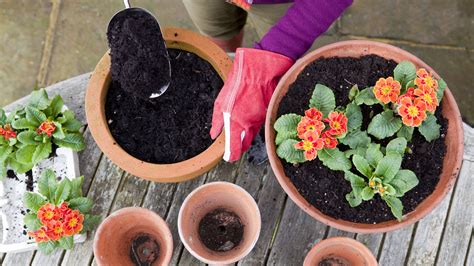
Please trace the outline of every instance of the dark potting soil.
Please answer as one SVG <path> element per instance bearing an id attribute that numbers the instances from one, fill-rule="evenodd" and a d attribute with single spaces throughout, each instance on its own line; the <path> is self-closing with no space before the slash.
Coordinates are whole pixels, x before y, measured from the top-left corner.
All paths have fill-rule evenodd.
<path id="1" fill-rule="evenodd" d="M 318 264 L 318 266 L 351 266 L 352 264 L 345 259 L 331 255 L 330 256 L 332 257 L 327 257 L 322 259 Z"/>
<path id="2" fill-rule="evenodd" d="M 199 224 L 199 237 L 206 247 L 214 251 L 221 252 L 228 251 L 239 245 L 243 237 L 244 228 L 239 217 L 235 213 L 222 208 L 218 208 L 207 214 L 202 218 Z"/>
<path id="3" fill-rule="evenodd" d="M 114 18 L 113 23 L 109 27 L 107 34 L 111 57 L 111 65 L 112 79 L 119 82 L 124 90 L 130 94 L 140 98 L 146 100 L 154 93 L 159 94 L 160 90 L 164 85 L 169 83 L 169 74 L 170 70 L 168 61 L 168 57 L 159 25 L 153 17 L 153 16 L 146 12 L 141 12 L 129 11 Z"/>
<path id="4" fill-rule="evenodd" d="M 303 114 L 308 107 L 309 100 L 316 84 L 323 84 L 334 90 L 337 106 L 345 106 L 349 103 L 348 94 L 351 87 L 355 84 L 361 89 L 374 85 L 379 78 L 392 76 L 396 62 L 373 55 L 357 58 L 325 58 L 317 60 L 306 67 L 291 86 L 287 94 L 281 101 L 278 112 L 278 116 L 288 113 L 294 113 Z M 316 159 L 296 166 L 282 161 L 286 174 L 306 200 L 325 214 L 335 218 L 353 222 L 366 223 L 377 223 L 395 219 L 386 203 L 377 195 L 371 201 L 365 201 L 356 208 L 351 208 L 344 196 L 352 190 L 349 182 L 344 179 L 344 173 L 340 171 L 332 171 Z M 416 129 L 409 146 L 414 153 L 405 155 L 402 164 L 402 168 L 412 170 L 417 175 L 420 184 L 400 198 L 404 207 L 403 213 L 411 212 L 428 196 L 433 192 L 439 180 L 446 149 L 444 141 L 447 129 L 447 121 L 441 114 L 442 109 L 440 105 L 435 114 L 441 127 L 441 137 L 429 143 Z M 371 108 L 364 105 L 361 110 L 364 116 L 362 130 L 367 129 L 370 112 L 378 113 L 383 110 L 377 107 Z M 340 150 L 349 149 L 340 144 Z"/>
<path id="5" fill-rule="evenodd" d="M 133 239 L 131 245 L 129 254 L 130 258 L 135 265 L 140 266 L 146 266 L 151 265 L 158 259 L 160 252 L 160 247 L 158 243 L 151 235 L 144 233 L 140 233 Z"/>
<path id="6" fill-rule="evenodd" d="M 209 147 L 212 143 L 209 133 L 212 120 L 213 105 L 218 93 L 223 85 L 223 81 L 209 63 L 193 53 L 174 49 L 169 49 L 173 74 L 170 86 L 164 94 L 157 98 L 146 100 L 134 97 L 124 90 L 117 81 L 112 80 L 106 99 L 105 111 L 111 133 L 117 143 L 131 155 L 141 160 L 152 163 L 173 163 L 183 161 L 199 154 Z"/>

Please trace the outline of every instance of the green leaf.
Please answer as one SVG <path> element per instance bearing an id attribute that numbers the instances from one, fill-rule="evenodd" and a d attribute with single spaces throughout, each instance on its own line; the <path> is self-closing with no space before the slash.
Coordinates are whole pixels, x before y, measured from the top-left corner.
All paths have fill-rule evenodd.
<path id="1" fill-rule="evenodd" d="M 12 122 L 12 127 L 15 129 L 32 129 L 34 130 L 39 124 L 37 125 L 33 123 L 31 123 L 28 119 L 24 118 L 21 118 Z"/>
<path id="2" fill-rule="evenodd" d="M 80 176 L 80 177 L 73 178 L 71 181 L 71 193 L 70 198 L 75 198 L 82 197 L 82 187 L 84 180 L 84 176 Z"/>
<path id="3" fill-rule="evenodd" d="M 384 195 L 389 195 L 391 196 L 396 195 L 396 191 L 397 192 L 395 188 L 392 185 L 388 184 L 384 184 L 385 190 Z"/>
<path id="4" fill-rule="evenodd" d="M 338 148 L 330 149 L 325 149 L 327 148 L 320 150 L 318 153 L 318 157 L 322 162 L 323 164 L 332 170 L 349 171 L 352 166 L 350 160 L 346 158 L 343 152 L 341 152 Z"/>
<path id="5" fill-rule="evenodd" d="M 83 233 L 94 230 L 95 228 L 100 222 L 102 218 L 98 215 L 94 215 L 86 214 L 85 217 L 83 225 L 83 230 L 82 228 L 81 233 Z"/>
<path id="6" fill-rule="evenodd" d="M 28 105 L 37 109 L 41 110 L 45 110 L 49 106 L 50 102 L 49 98 L 45 90 L 44 89 L 41 89 L 33 91 L 30 95 Z"/>
<path id="7" fill-rule="evenodd" d="M 371 87 L 370 87 L 362 90 L 355 98 L 355 103 L 358 105 L 364 104 L 367 105 L 372 105 L 380 103 L 376 98 L 373 92 L 373 88 Z"/>
<path id="8" fill-rule="evenodd" d="M 42 172 L 42 173 L 39 179 L 38 180 L 38 189 L 39 193 L 45 196 L 51 202 L 55 202 L 55 192 L 58 185 L 58 182 L 55 174 L 51 169 L 47 169 Z"/>
<path id="9" fill-rule="evenodd" d="M 393 196 L 385 196 L 381 198 L 387 203 L 387 204 L 390 208 L 393 215 L 400 221 L 402 220 L 402 219 L 403 213 L 402 215 L 403 207 L 402 202 L 397 198 Z"/>
<path id="10" fill-rule="evenodd" d="M 70 110 L 65 110 L 63 113 L 63 117 L 67 119 L 65 120 L 71 120 L 75 119 L 75 117 L 74 113 Z"/>
<path id="11" fill-rule="evenodd" d="M 61 124 L 57 122 L 53 122 L 56 128 L 53 134 L 53 137 L 57 139 L 64 139 L 65 137 L 64 130 L 63 132 L 62 126 Z"/>
<path id="12" fill-rule="evenodd" d="M 407 83 L 412 80 L 416 78 L 416 68 L 414 64 L 409 61 L 402 61 L 395 67 L 394 72 L 394 76 L 395 80 L 399 81 L 403 88 L 405 88 Z"/>
<path id="13" fill-rule="evenodd" d="M 35 137 L 39 135 L 34 131 L 23 131 L 18 134 L 17 138 L 21 143 L 29 145 L 35 145 L 39 144 L 39 142 L 35 140 Z"/>
<path id="14" fill-rule="evenodd" d="M 58 242 L 59 242 L 59 245 L 62 249 L 69 250 L 73 248 L 74 244 L 73 236 L 64 236 L 60 238 Z"/>
<path id="15" fill-rule="evenodd" d="M 353 191 L 345 195 L 347 201 L 348 201 L 350 206 L 352 207 L 356 207 L 360 205 L 362 202 L 362 198 L 360 196 L 356 196 Z"/>
<path id="16" fill-rule="evenodd" d="M 64 103 L 62 98 L 60 95 L 56 95 L 51 101 L 51 102 L 48 108 L 47 109 L 48 116 L 52 117 L 53 119 L 57 117 L 61 112 L 64 105 Z"/>
<path id="17" fill-rule="evenodd" d="M 58 241 L 47 241 L 49 242 L 44 242 L 38 243 L 38 248 L 40 251 L 41 252 L 47 255 L 51 253 L 54 249 L 58 247 L 59 244 Z"/>
<path id="18" fill-rule="evenodd" d="M 355 154 L 352 159 L 354 165 L 359 172 L 365 176 L 369 178 L 371 177 L 372 173 L 372 169 L 369 164 L 365 158 L 357 154 Z"/>
<path id="19" fill-rule="evenodd" d="M 71 181 L 67 178 L 66 177 L 62 180 L 60 181 L 55 192 L 55 204 L 58 205 L 67 199 L 68 199 L 71 193 L 72 187 Z"/>
<path id="20" fill-rule="evenodd" d="M 49 141 L 45 142 L 47 143 L 42 143 L 35 147 L 35 149 L 32 158 L 32 163 L 35 164 L 36 164 L 42 161 L 43 160 L 48 158 L 52 151 L 52 143 Z"/>
<path id="21" fill-rule="evenodd" d="M 392 153 L 390 153 L 380 160 L 375 170 L 374 175 L 381 178 L 385 183 L 389 183 L 393 179 L 400 169 L 402 160 L 402 156 L 398 154 Z"/>
<path id="22" fill-rule="evenodd" d="M 447 87 L 447 85 L 445 81 L 443 79 L 439 79 L 438 82 L 438 89 L 436 93 L 438 101 L 439 105 L 440 104 L 444 95 L 444 92 Z"/>
<path id="23" fill-rule="evenodd" d="M 363 118 L 361 110 L 359 106 L 354 103 L 351 103 L 347 105 L 346 109 L 345 114 L 348 120 L 347 124 L 347 128 L 348 132 L 358 129 L 362 126 L 362 120 Z"/>
<path id="24" fill-rule="evenodd" d="M 6 177 L 7 173 L 6 162 L 0 162 L 0 181 L 4 179 Z"/>
<path id="25" fill-rule="evenodd" d="M 47 202 L 45 198 L 41 195 L 37 193 L 31 192 L 26 192 L 23 196 L 23 200 L 25 207 L 35 212 L 37 212 L 39 208 L 45 204 Z"/>
<path id="26" fill-rule="evenodd" d="M 347 134 L 343 138 L 339 139 L 339 142 L 343 144 L 347 145 L 352 149 L 356 149 L 359 147 L 367 147 L 367 146 L 371 141 L 371 140 L 366 131 L 355 130 Z"/>
<path id="27" fill-rule="evenodd" d="M 33 168 L 34 165 L 31 163 L 23 163 L 19 162 L 16 158 L 9 157 L 11 158 L 8 161 L 9 165 L 14 172 L 18 174 L 22 174 L 25 173 Z"/>
<path id="28" fill-rule="evenodd" d="M 354 195 L 358 197 L 360 197 L 360 193 L 361 194 L 363 189 L 368 186 L 364 179 L 365 178 L 359 177 L 361 176 L 356 175 L 349 171 L 345 171 L 345 173 L 344 178 L 351 183 L 351 186 L 353 190 Z"/>
<path id="29" fill-rule="evenodd" d="M 60 147 L 64 147 L 72 149 L 74 151 L 80 151 L 84 149 L 85 147 L 84 139 L 81 133 L 67 133 L 63 139 L 53 139 L 53 142 Z"/>
<path id="30" fill-rule="evenodd" d="M 82 125 L 79 120 L 75 119 L 71 119 L 66 121 L 63 123 L 63 129 L 70 133 L 78 132 Z"/>
<path id="31" fill-rule="evenodd" d="M 27 106 L 25 110 L 26 110 L 26 117 L 30 123 L 31 124 L 35 125 L 37 127 L 44 121 L 48 118 L 46 116 L 44 113 L 37 109 L 31 106 Z"/>
<path id="32" fill-rule="evenodd" d="M 374 136 L 379 139 L 382 139 L 393 136 L 402 126 L 402 122 L 400 118 L 394 116 L 393 110 L 387 110 L 379 114 L 378 114 L 373 118 L 368 127 L 368 133 Z"/>
<path id="33" fill-rule="evenodd" d="M 13 151 L 13 147 L 9 146 L 0 146 L 0 162 L 5 162 L 10 155 L 11 155 Z"/>
<path id="34" fill-rule="evenodd" d="M 375 194 L 373 189 L 367 186 L 367 187 L 364 188 L 361 193 L 361 198 L 365 201 L 371 200 L 374 196 Z"/>
<path id="35" fill-rule="evenodd" d="M 386 148 L 386 153 L 393 152 L 401 155 L 402 156 L 404 155 L 407 144 L 407 140 L 404 138 L 399 137 L 394 139 L 389 142 Z"/>
<path id="36" fill-rule="evenodd" d="M 345 151 L 344 153 L 347 159 L 354 155 L 357 154 L 363 157 L 365 156 L 367 148 L 365 147 L 358 147 L 358 148 Z"/>
<path id="37" fill-rule="evenodd" d="M 414 127 L 410 127 L 405 125 L 402 125 L 402 126 L 398 132 L 397 133 L 397 137 L 401 137 L 406 139 L 407 141 L 411 141 L 414 130 Z"/>
<path id="38" fill-rule="evenodd" d="M 311 108 L 315 108 L 322 112 L 323 116 L 327 117 L 330 112 L 334 110 L 336 106 L 335 97 L 333 91 L 329 88 L 321 84 L 317 84 L 314 90 L 311 98 L 309 107 Z"/>
<path id="39" fill-rule="evenodd" d="M 400 197 L 401 197 L 407 192 L 414 188 L 414 187 L 418 185 L 419 181 L 415 173 L 409 170 L 404 169 L 399 171 L 398 172 L 395 176 L 389 183 L 391 185 L 395 188 L 396 192 L 395 196 Z"/>
<path id="40" fill-rule="evenodd" d="M 0 108 L 0 125 L 5 125 L 7 122 L 7 117 L 3 108 Z"/>
<path id="41" fill-rule="evenodd" d="M 69 203 L 69 207 L 73 209 L 78 210 L 82 213 L 84 214 L 89 213 L 90 209 L 92 208 L 93 202 L 92 200 L 86 197 L 78 197 L 80 198 L 75 198 L 70 200 Z"/>
<path id="42" fill-rule="evenodd" d="M 37 219 L 37 214 L 33 213 L 28 213 L 24 216 L 23 221 L 24 223 L 27 227 L 29 231 L 35 231 L 39 229 L 42 225 L 42 224 L 38 218 Z"/>
<path id="43" fill-rule="evenodd" d="M 284 140 L 297 138 L 297 126 L 298 124 L 301 120 L 302 116 L 295 114 L 287 114 L 280 116 L 277 120 L 274 125 L 274 128 L 277 132 L 276 141 L 275 139 L 276 145 L 277 145 L 281 144 Z"/>
<path id="44" fill-rule="evenodd" d="M 282 159 L 283 159 L 289 163 L 295 164 L 296 163 L 301 163 L 306 161 L 304 154 L 304 152 L 295 148 L 294 145 L 298 143 L 298 141 L 293 139 L 287 139 L 282 142 L 277 148 L 276 152 L 278 156 Z"/>
<path id="45" fill-rule="evenodd" d="M 441 126 L 437 123 L 437 119 L 433 114 L 429 114 L 427 117 L 418 128 L 419 132 L 423 135 L 425 139 L 429 142 L 436 139 L 440 137 L 440 130 Z"/>
<path id="46" fill-rule="evenodd" d="M 384 157 L 382 152 L 380 150 L 380 146 L 381 145 L 377 144 L 370 143 L 368 146 L 365 157 L 368 162 L 373 168 L 377 167 L 378 164 L 380 160 Z"/>
<path id="47" fill-rule="evenodd" d="M 356 84 L 352 86 L 349 92 L 349 96 L 348 96 L 350 101 L 351 101 L 356 97 L 359 92 L 359 88 L 358 88 L 357 84 Z"/>
<path id="48" fill-rule="evenodd" d="M 36 147 L 37 146 L 31 145 L 25 145 L 17 150 L 16 153 L 16 158 L 18 161 L 19 162 L 24 164 L 28 164 L 32 163 L 33 152 L 34 154 Z"/>

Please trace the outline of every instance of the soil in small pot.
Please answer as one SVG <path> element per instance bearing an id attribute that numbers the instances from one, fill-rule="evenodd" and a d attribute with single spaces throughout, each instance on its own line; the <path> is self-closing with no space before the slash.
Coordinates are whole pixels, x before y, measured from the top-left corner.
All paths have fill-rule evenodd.
<path id="1" fill-rule="evenodd" d="M 169 164 L 186 160 L 195 156 L 207 149 L 213 142 L 209 135 L 212 119 L 213 105 L 218 93 L 223 86 L 223 82 L 211 64 L 193 53 L 175 49 L 168 49 L 171 60 L 172 78 L 170 86 L 164 94 L 157 98 L 146 100 L 134 97 L 122 88 L 119 82 L 112 80 L 106 99 L 105 112 L 111 133 L 118 145 L 135 158 L 151 163 Z"/>
<path id="2" fill-rule="evenodd" d="M 214 251 L 221 252 L 229 251 L 239 245 L 243 237 L 244 228 L 238 215 L 231 211 L 222 208 L 218 208 L 205 215 L 201 220 L 199 224 L 199 236 L 204 245 L 208 248 Z"/>
<path id="3" fill-rule="evenodd" d="M 131 244 L 129 256 L 133 263 L 138 266 L 143 266 L 152 265 L 158 258 L 160 254 L 160 247 L 158 243 L 154 237 L 148 234 L 144 233 L 140 233 L 133 239 Z"/>
<path id="4" fill-rule="evenodd" d="M 324 58 L 314 61 L 305 68 L 290 87 L 288 92 L 281 101 L 278 112 L 278 117 L 283 114 L 290 113 L 304 114 L 304 110 L 308 109 L 308 103 L 316 84 L 320 83 L 329 87 L 334 91 L 337 106 L 346 106 L 349 102 L 348 96 L 350 88 L 355 84 L 361 89 L 374 85 L 380 77 L 393 76 L 393 71 L 397 63 L 375 55 L 370 55 L 359 58 Z M 316 159 L 296 166 L 282 161 L 285 173 L 290 179 L 297 189 L 308 202 L 325 214 L 334 218 L 359 223 L 378 223 L 395 219 L 386 203 L 377 194 L 372 200 L 363 202 L 357 208 L 352 208 L 346 200 L 345 195 L 352 190 L 349 182 L 344 179 L 344 173 L 340 171 L 333 171 L 322 164 L 320 160 Z M 446 151 L 445 138 L 447 130 L 447 121 L 442 115 L 442 107 L 438 106 L 435 114 L 441 127 L 440 131 L 441 137 L 431 142 L 427 142 L 417 129 L 408 145 L 414 153 L 405 155 L 402 164 L 402 168 L 412 170 L 417 176 L 420 184 L 400 198 L 404 207 L 403 212 L 404 214 L 412 211 L 427 197 L 433 192 L 439 180 Z M 371 110 L 376 114 L 381 112 L 383 108 L 362 106 L 363 120 L 362 130 L 366 130 L 370 121 L 369 116 Z M 343 151 L 349 149 L 340 143 L 339 148 Z M 378 142 L 385 146 L 390 139 Z"/>
<path id="5" fill-rule="evenodd" d="M 351 266 L 352 264 L 343 258 L 335 256 L 336 255 L 331 255 L 330 257 L 326 257 L 322 259 L 322 260 L 318 262 L 317 266 Z"/>

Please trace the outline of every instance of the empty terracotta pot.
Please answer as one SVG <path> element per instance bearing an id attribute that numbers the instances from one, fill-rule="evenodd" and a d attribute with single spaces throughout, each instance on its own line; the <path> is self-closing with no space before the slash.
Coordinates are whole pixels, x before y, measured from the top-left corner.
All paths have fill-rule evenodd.
<path id="1" fill-rule="evenodd" d="M 341 265 L 348 266 L 352 265 L 357 266 L 374 266 L 378 265 L 377 261 L 369 249 L 359 242 L 353 239 L 344 237 L 335 237 L 333 238 L 325 239 L 314 246 L 307 255 L 304 261 L 304 266 L 316 266 L 321 264 L 324 265 Z"/>
<path id="2" fill-rule="evenodd" d="M 219 265 L 224 265 L 236 262 L 246 256 L 252 250 L 256 243 L 260 234 L 261 224 L 260 212 L 256 203 L 251 195 L 242 188 L 234 184 L 226 182 L 214 182 L 202 186 L 193 191 L 184 201 L 179 213 L 178 220 L 178 229 L 181 240 L 188 251 L 199 260 L 205 263 Z M 223 252 L 218 252 L 211 250 L 204 245 L 200 239 L 198 230 L 201 219 L 207 214 L 217 209 L 226 209 L 238 215 L 240 219 L 244 229 L 243 237 L 240 243 L 231 250 Z"/>
<path id="3" fill-rule="evenodd" d="M 168 265 L 171 259 L 173 250 L 173 239 L 169 228 L 165 221 L 158 215 L 152 211 L 143 208 L 135 207 L 127 207 L 119 210 L 113 213 L 104 220 L 99 226 L 95 235 L 93 247 L 95 259 L 98 265 L 135 265 L 132 260 L 132 256 L 149 256 L 153 252 L 157 258 L 151 265 Z M 148 236 L 149 240 L 143 247 L 136 245 L 137 241 L 137 237 Z M 157 252 L 153 251 L 156 245 L 159 247 Z M 132 250 L 132 241 L 136 247 Z"/>
<path id="4" fill-rule="evenodd" d="M 224 151 L 224 135 L 222 134 L 203 152 L 194 157 L 187 160 L 171 164 L 155 164 L 142 161 L 130 155 L 119 146 L 114 139 L 109 129 L 105 113 L 105 101 L 111 78 L 110 65 L 111 63 L 108 51 L 99 62 L 94 71 L 89 82 L 85 99 L 85 106 L 88 126 L 95 141 L 99 147 L 111 161 L 124 170 L 136 176 L 156 182 L 180 182 L 188 180 L 198 176 L 206 172 L 212 168 L 222 159 Z M 210 63 L 222 79 L 226 81 L 227 75 L 231 71 L 232 62 L 225 52 L 209 39 L 201 35 L 188 30 L 173 28 L 168 28 L 163 30 L 164 37 L 167 47 L 193 52 Z"/>
<path id="5" fill-rule="evenodd" d="M 424 62 L 410 53 L 392 45 L 376 42 L 363 40 L 339 42 L 319 48 L 298 60 L 281 79 L 271 99 L 267 113 L 265 127 L 266 148 L 272 168 L 280 184 L 292 200 L 302 209 L 314 218 L 326 224 L 341 230 L 359 233 L 380 233 L 395 230 L 413 224 L 431 212 L 443 199 L 453 186 L 459 173 L 463 155 L 463 125 L 459 109 L 453 96 L 448 87 L 444 92 L 444 96 L 442 100 L 442 114 L 448 121 L 448 128 L 445 140 L 447 152 L 444 159 L 442 172 L 434 192 L 418 205 L 414 211 L 405 214 L 402 221 L 393 220 L 375 224 L 355 223 L 334 218 L 324 214 L 308 202 L 297 190 L 285 173 L 280 159 L 276 153 L 274 124 L 277 118 L 279 104 L 288 91 L 289 87 L 308 64 L 320 58 L 337 57 L 351 57 L 358 58 L 365 55 L 374 54 L 397 62 L 408 60 L 415 64 L 417 68 L 422 67 L 433 73 L 436 78 L 441 78 L 434 70 Z"/>

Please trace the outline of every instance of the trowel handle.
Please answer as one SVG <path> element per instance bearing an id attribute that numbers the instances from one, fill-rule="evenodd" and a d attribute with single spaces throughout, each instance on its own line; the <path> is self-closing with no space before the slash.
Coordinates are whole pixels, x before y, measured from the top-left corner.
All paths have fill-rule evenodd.
<path id="1" fill-rule="evenodd" d="M 130 5 L 129 0 L 123 0 L 123 2 L 126 8 L 130 8 Z"/>

